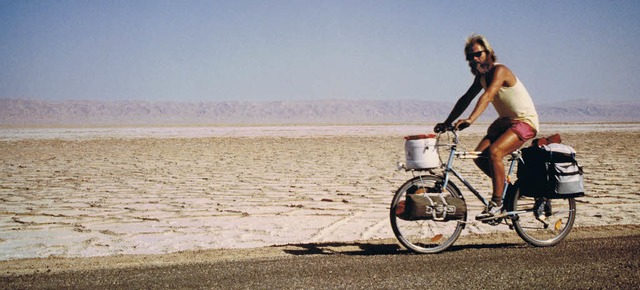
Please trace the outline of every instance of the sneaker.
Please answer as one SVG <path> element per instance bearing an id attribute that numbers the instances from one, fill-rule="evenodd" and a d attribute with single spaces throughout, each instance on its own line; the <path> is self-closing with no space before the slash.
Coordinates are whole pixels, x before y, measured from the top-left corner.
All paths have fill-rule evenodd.
<path id="1" fill-rule="evenodd" d="M 487 208 L 481 213 L 476 216 L 476 220 L 482 220 L 491 219 L 499 216 L 503 211 L 503 206 L 501 205 L 497 205 L 494 201 L 490 202 Z"/>

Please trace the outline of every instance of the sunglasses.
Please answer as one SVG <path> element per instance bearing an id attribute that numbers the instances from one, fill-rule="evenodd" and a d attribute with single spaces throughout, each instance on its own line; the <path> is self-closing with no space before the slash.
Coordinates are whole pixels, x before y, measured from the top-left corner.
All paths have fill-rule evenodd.
<path id="1" fill-rule="evenodd" d="M 466 55 L 466 60 L 469 61 L 473 60 L 476 57 L 481 57 L 483 52 L 486 52 L 483 50 L 481 51 L 479 51 L 474 53 L 470 53 Z"/>

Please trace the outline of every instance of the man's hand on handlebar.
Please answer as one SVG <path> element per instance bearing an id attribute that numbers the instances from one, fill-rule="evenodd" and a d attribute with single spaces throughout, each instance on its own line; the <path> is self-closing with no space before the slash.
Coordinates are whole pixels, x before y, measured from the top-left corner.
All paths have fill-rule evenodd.
<path id="1" fill-rule="evenodd" d="M 437 133 L 442 133 L 448 131 L 460 131 L 470 126 L 471 122 L 467 119 L 460 119 L 454 124 L 438 123 L 434 128 L 434 132 Z"/>
<path id="2" fill-rule="evenodd" d="M 442 123 L 438 123 L 434 128 L 434 132 L 437 133 L 442 133 L 446 131 L 451 128 L 452 128 L 452 125 L 450 124 Z"/>
<path id="3" fill-rule="evenodd" d="M 457 121 L 454 127 L 455 129 L 460 131 L 465 129 L 471 125 L 471 122 L 468 120 L 470 119 L 461 119 Z"/>

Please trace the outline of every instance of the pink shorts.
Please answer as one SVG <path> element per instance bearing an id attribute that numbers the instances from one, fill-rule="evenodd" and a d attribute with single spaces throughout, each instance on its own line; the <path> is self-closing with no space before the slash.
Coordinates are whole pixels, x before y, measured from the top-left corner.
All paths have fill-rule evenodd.
<path id="1" fill-rule="evenodd" d="M 537 132 L 533 127 L 526 123 L 521 121 L 512 120 L 506 119 L 501 118 L 493 122 L 489 127 L 487 131 L 487 137 L 493 142 L 505 132 L 510 129 L 516 134 L 521 141 L 528 141 L 536 136 Z"/>

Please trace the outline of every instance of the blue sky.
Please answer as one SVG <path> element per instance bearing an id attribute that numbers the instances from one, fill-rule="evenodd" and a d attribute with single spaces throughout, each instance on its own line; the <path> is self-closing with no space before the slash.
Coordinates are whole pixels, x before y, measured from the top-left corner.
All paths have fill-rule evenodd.
<path id="1" fill-rule="evenodd" d="M 485 35 L 495 48 L 499 61 L 509 66 L 524 83 L 537 103 L 579 99 L 636 100 L 640 92 L 640 1 L 323 1 L 319 0 L 207 1 L 12 1 L 0 0 L 0 98 L 22 97 L 55 100 L 70 99 L 180 101 L 358 99 L 388 99 L 455 100 L 466 90 L 472 80 L 463 53 L 464 39 L 473 32 Z"/>

